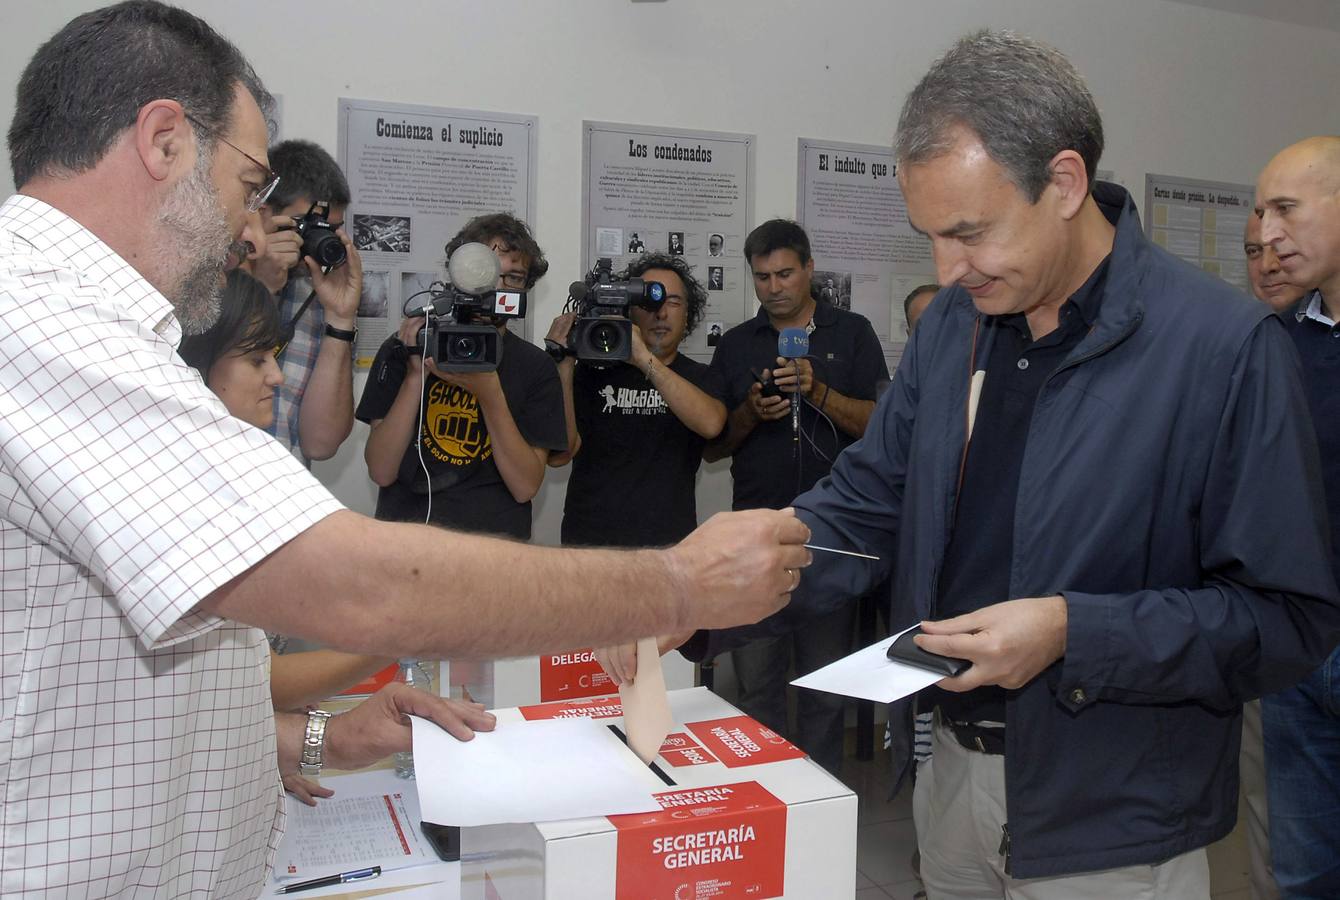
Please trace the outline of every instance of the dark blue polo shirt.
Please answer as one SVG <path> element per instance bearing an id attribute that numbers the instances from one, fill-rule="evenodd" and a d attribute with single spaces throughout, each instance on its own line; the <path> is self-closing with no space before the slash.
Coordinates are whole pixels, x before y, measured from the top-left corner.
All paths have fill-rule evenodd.
<path id="1" fill-rule="evenodd" d="M 1106 258 L 1059 310 L 1058 328 L 1034 342 L 1024 313 L 997 317 L 988 324 L 995 332 L 955 508 L 953 528 L 938 582 L 935 619 L 942 620 L 1010 599 L 1009 590 L 1015 515 L 1021 468 L 1035 402 L 1044 384 L 1097 321 L 1108 265 Z M 924 702 L 939 705 L 943 714 L 954 720 L 1005 722 L 1005 688 L 988 686 L 961 694 L 930 688 Z"/>
<path id="2" fill-rule="evenodd" d="M 1335 571 L 1340 579 L 1340 393 L 1335 388 L 1340 385 L 1340 324 L 1329 326 L 1305 313 L 1313 302 L 1320 303 L 1320 293 L 1314 292 L 1302 298 L 1294 311 L 1281 316 L 1292 335 L 1302 361 L 1303 381 L 1321 453 L 1322 474 L 1330 523 Z"/>
<path id="3" fill-rule="evenodd" d="M 802 432 L 799 459 L 795 456 L 791 417 L 758 424 L 732 456 L 733 509 L 783 508 L 828 473 L 838 454 L 855 440 L 819 415 L 809 404 L 802 404 L 800 422 Z M 841 394 L 856 399 L 875 400 L 878 385 L 890 379 L 881 344 L 867 318 L 818 300 L 814 311 L 809 354 L 816 379 Z M 730 412 L 743 403 L 754 380 L 750 372 L 776 368 L 779 335 L 762 306 L 755 317 L 727 331 L 718 343 L 711 365 L 725 386 L 723 401 Z"/>

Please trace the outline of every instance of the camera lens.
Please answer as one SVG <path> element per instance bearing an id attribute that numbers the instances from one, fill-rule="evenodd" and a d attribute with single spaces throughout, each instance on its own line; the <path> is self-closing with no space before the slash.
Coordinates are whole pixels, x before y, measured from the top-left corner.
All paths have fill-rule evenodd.
<path id="1" fill-rule="evenodd" d="M 480 337 L 473 335 L 458 335 L 452 338 L 450 346 L 450 358 L 454 361 L 472 361 L 481 357 L 485 349 L 485 342 Z"/>
<path id="2" fill-rule="evenodd" d="M 347 256 L 345 248 L 337 235 L 328 231 L 324 234 L 305 241 L 304 253 L 312 257 L 320 266 L 329 267 L 337 266 L 345 262 Z"/>
<path id="3" fill-rule="evenodd" d="M 622 336 L 618 327 L 608 323 L 600 323 L 591 328 L 590 335 L 591 347 L 603 354 L 612 354 L 618 351 L 622 343 Z"/>

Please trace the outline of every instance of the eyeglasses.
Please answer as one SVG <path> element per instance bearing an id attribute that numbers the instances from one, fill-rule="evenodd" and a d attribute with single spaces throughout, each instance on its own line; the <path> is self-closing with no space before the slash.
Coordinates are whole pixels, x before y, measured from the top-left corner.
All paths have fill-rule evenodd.
<path id="1" fill-rule="evenodd" d="M 204 123 L 187 111 L 184 116 L 188 121 L 208 134 L 214 139 L 228 146 L 243 156 L 265 173 L 266 181 L 263 185 L 251 188 L 246 199 L 246 209 L 249 213 L 258 211 L 275 189 L 279 182 L 280 176 L 267 166 L 217 133 L 217 131 Z"/>
<path id="2" fill-rule="evenodd" d="M 511 272 L 501 274 L 501 281 L 505 289 L 516 291 L 524 290 L 527 285 L 528 277 L 528 273 Z"/>

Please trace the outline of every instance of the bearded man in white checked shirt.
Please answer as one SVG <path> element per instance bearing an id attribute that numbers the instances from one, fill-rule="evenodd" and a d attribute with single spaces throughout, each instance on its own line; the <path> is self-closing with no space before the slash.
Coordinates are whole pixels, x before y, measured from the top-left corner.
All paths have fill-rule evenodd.
<path id="1" fill-rule="evenodd" d="M 278 442 L 233 418 L 175 353 L 182 331 L 204 330 L 214 318 L 232 244 L 254 233 L 269 181 L 263 111 L 271 99 L 237 49 L 193 16 L 148 0 L 137 0 L 77 17 L 39 49 L 21 79 L 9 141 L 17 193 L 0 206 L 0 896 L 251 897 L 260 891 L 283 821 L 278 771 L 296 771 L 305 716 L 271 716 L 264 628 L 352 651 L 429 658 L 519 655 L 755 621 L 785 604 L 808 560 L 806 528 L 787 511 L 717 516 L 675 549 L 625 552 L 536 548 L 420 526 L 377 522 L 344 509 Z M 324 760 L 349 769 L 409 745 L 406 713 L 430 717 L 462 740 L 493 723 L 483 710 L 406 689 L 329 720 Z"/>

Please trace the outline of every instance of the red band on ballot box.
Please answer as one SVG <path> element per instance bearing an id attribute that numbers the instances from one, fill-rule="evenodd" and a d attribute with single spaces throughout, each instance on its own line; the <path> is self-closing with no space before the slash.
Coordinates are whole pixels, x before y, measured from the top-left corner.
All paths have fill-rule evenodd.
<path id="1" fill-rule="evenodd" d="M 616 900 L 718 900 L 772 898 L 784 894 L 787 806 L 755 781 L 669 792 L 655 795 L 663 811 L 609 817 L 617 832 Z"/>
<path id="2" fill-rule="evenodd" d="M 718 762 L 716 758 L 686 733 L 672 733 L 667 736 L 660 750 L 660 756 L 674 767 L 682 767 L 706 764 Z"/>
<path id="3" fill-rule="evenodd" d="M 783 737 L 750 717 L 740 716 L 687 724 L 687 728 L 727 767 L 741 767 L 805 757 L 804 751 L 792 744 Z"/>
<path id="4" fill-rule="evenodd" d="M 616 694 L 618 689 L 596 661 L 592 650 L 586 649 L 568 653 L 543 655 L 539 657 L 540 667 L 540 698 L 542 702 L 559 701 L 571 699 Z"/>
<path id="5" fill-rule="evenodd" d="M 399 668 L 398 663 L 391 664 L 360 682 L 340 692 L 339 696 L 359 696 L 372 694 L 393 681 L 397 675 Z"/>
<path id="6" fill-rule="evenodd" d="M 621 717 L 623 713 L 621 699 L 617 696 L 549 703 L 519 707 L 520 712 L 526 720 L 537 720 L 563 718 L 602 718 Z"/>

